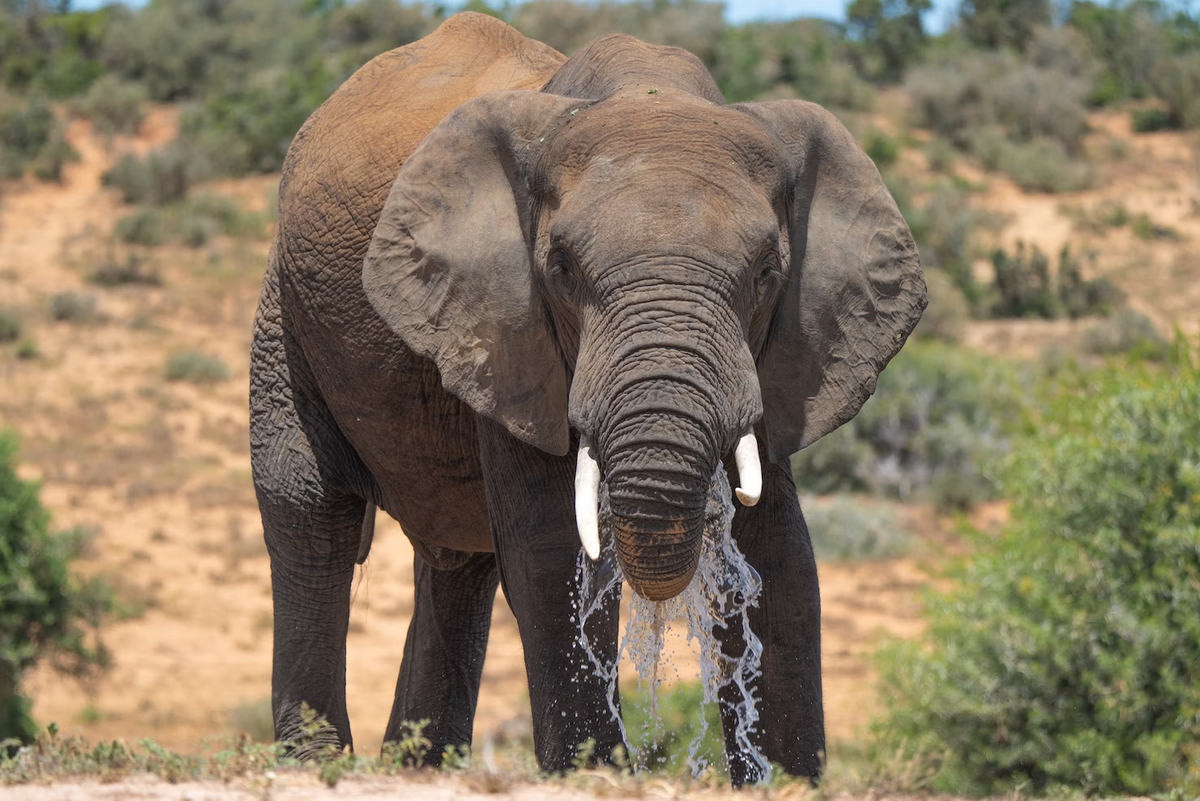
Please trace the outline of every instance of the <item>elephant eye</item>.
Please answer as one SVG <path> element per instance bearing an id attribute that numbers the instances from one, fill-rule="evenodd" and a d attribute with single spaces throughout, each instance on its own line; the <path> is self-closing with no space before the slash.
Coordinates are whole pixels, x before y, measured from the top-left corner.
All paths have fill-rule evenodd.
<path id="1" fill-rule="evenodd" d="M 757 266 L 756 283 L 760 301 L 769 296 L 782 277 L 782 273 L 779 254 L 772 248 L 767 248 L 759 258 Z"/>
<path id="2" fill-rule="evenodd" d="M 573 258 L 565 249 L 559 248 L 554 250 L 550 257 L 548 272 L 552 279 L 567 293 L 573 292 L 577 283 L 577 267 Z"/>

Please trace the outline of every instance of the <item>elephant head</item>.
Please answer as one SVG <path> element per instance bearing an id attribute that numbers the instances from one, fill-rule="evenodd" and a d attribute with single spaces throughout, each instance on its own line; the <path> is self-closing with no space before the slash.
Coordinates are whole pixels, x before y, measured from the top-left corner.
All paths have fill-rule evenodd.
<path id="1" fill-rule="evenodd" d="M 756 503 L 761 482 L 756 430 L 771 460 L 784 466 L 789 455 L 849 420 L 874 390 L 877 375 L 902 345 L 927 303 L 917 251 L 907 227 L 873 164 L 835 117 L 816 105 L 792 100 L 724 106 L 718 91 L 625 76 L 587 101 L 555 92 L 555 80 L 542 93 L 515 91 L 487 94 L 461 106 L 437 126 L 399 171 L 364 262 L 363 285 L 375 309 L 415 352 L 436 362 L 445 386 L 478 413 L 499 421 L 517 438 L 554 454 L 567 455 L 578 432 L 577 512 L 585 548 L 595 557 L 596 487 L 607 481 L 622 569 L 635 591 L 654 601 L 682 592 L 697 567 L 708 484 L 724 455 L 736 454 L 742 504 Z"/>

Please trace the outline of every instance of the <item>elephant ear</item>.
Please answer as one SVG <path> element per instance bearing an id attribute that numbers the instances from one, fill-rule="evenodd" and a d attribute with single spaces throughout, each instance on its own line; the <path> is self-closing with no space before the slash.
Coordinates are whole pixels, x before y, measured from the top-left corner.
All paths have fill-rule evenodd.
<path id="1" fill-rule="evenodd" d="M 901 348 L 928 302 L 917 249 L 908 227 L 870 158 L 832 114 L 815 104 L 792 100 L 743 104 L 736 107 L 774 131 L 784 148 L 792 172 L 789 204 L 790 276 L 774 318 L 765 350 L 759 360 L 759 375 L 772 461 L 785 464 L 788 457 L 851 419 L 874 391 L 878 375 Z"/>
<path id="2" fill-rule="evenodd" d="M 581 101 L 529 91 L 506 91 L 484 95 L 459 107 L 435 127 L 401 167 L 380 217 L 363 264 L 363 286 L 374 309 L 414 352 L 435 362 L 444 386 L 478 413 L 501 422 L 517 438 L 560 456 L 569 450 L 566 371 L 532 273 L 530 249 L 530 185 L 535 158 L 557 129 L 568 123 Z"/>

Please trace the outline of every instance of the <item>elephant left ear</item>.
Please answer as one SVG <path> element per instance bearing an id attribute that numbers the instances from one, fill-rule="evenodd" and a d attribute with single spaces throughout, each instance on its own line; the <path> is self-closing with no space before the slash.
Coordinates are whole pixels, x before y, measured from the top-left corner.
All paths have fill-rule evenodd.
<path id="1" fill-rule="evenodd" d="M 444 386 L 478 413 L 500 422 L 517 438 L 559 456 L 569 452 L 566 369 L 534 279 L 530 252 L 531 176 L 535 160 L 548 140 L 572 119 L 570 112 L 581 107 L 581 101 L 530 91 L 506 91 L 486 94 L 459 107 L 435 127 L 400 169 L 380 217 L 363 264 L 363 288 L 374 309 L 416 354 L 434 360 Z"/>
<path id="2" fill-rule="evenodd" d="M 775 133 L 783 148 L 790 173 L 789 232 L 791 255 L 788 282 L 772 322 L 771 332 L 758 366 L 771 460 L 782 465 L 793 452 L 813 443 L 852 418 L 875 390 L 877 377 L 914 329 L 927 303 L 918 250 L 904 220 L 872 161 L 833 115 L 816 104 L 792 100 L 734 105 Z"/>

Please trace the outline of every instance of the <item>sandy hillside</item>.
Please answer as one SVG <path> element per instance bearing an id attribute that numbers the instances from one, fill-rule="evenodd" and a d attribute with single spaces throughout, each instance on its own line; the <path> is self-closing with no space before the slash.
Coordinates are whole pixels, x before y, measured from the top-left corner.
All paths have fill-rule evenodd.
<path id="1" fill-rule="evenodd" d="M 81 120 L 71 124 L 68 137 L 83 158 L 67 168 L 63 186 L 28 183 L 7 187 L 0 210 L 0 306 L 18 312 L 39 356 L 20 360 L 14 346 L 0 347 L 0 423 L 20 430 L 27 476 L 43 480 L 43 498 L 59 527 L 83 525 L 93 533 L 82 569 L 107 576 L 118 590 L 124 614 L 103 632 L 115 662 L 105 677 L 83 687 L 42 668 L 26 683 L 38 719 L 94 738 L 152 738 L 175 749 L 195 749 L 208 740 L 269 723 L 271 616 L 269 572 L 250 480 L 246 396 L 250 328 L 268 241 L 218 237 L 201 250 L 171 244 L 149 252 L 163 284 L 101 288 L 86 280 L 102 258 L 124 259 L 127 248 L 113 242 L 112 226 L 129 211 L 99 178 L 118 153 L 167 141 L 174 131 L 170 111 L 157 110 L 134 141 L 101 142 Z M 1179 240 L 1146 242 L 1124 229 L 1083 237 L 1097 253 L 1094 271 L 1111 275 L 1160 326 L 1178 322 L 1194 333 L 1200 320 L 1200 221 L 1194 153 L 1179 135 L 1160 134 L 1132 139 L 1121 118 L 1100 116 L 1095 137 L 1127 141 L 1125 158 L 1105 162 L 1106 189 L 1075 196 L 1027 196 L 992 176 L 984 203 L 1011 219 L 1001 238 L 1034 242 L 1053 254 L 1065 240 L 1080 241 L 1070 211 L 1116 198 L 1180 233 Z M 920 629 L 916 593 L 927 581 L 917 557 L 881 563 L 822 566 L 826 716 L 832 739 L 852 739 L 868 718 L 874 704 L 866 658 L 880 631 L 909 637 Z M 411 549 L 396 523 L 381 519 L 371 558 L 358 575 L 349 639 L 349 705 L 358 749 L 376 752 L 390 706 L 411 605 Z M 476 727 L 477 737 L 523 736 L 529 729 L 522 656 L 514 619 L 498 596 Z M 1076 335 L 1079 323 L 976 325 L 971 340 L 992 351 L 1034 353 L 1043 341 Z M 190 349 L 221 358 L 232 377 L 209 385 L 166 381 L 163 368 L 171 354 Z M 206 188 L 235 198 L 247 210 L 265 209 L 276 180 L 266 176 Z M 49 312 L 54 295 L 67 291 L 95 299 L 95 310 L 75 321 L 55 322 Z M 683 648 L 677 649 L 680 676 L 696 674 Z M 921 528 L 935 532 L 950 525 L 925 519 Z"/>

